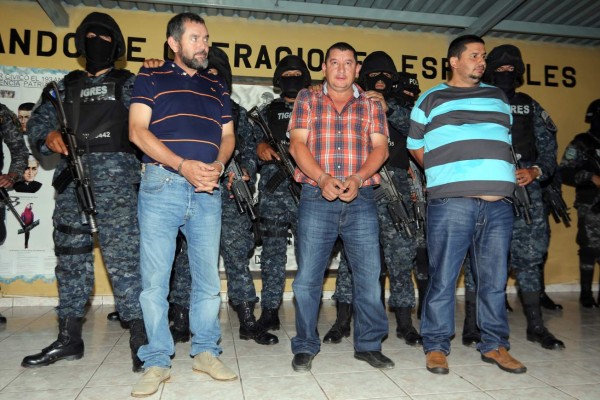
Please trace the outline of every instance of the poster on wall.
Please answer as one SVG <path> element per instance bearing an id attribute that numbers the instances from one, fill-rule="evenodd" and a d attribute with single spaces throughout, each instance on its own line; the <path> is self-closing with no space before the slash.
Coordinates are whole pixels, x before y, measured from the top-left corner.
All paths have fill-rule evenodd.
<path id="1" fill-rule="evenodd" d="M 52 216 L 55 192 L 51 184 L 55 166 L 58 161 L 58 156 L 50 157 L 40 157 L 32 146 L 25 132 L 26 124 L 32 109 L 38 101 L 43 89 L 49 82 L 61 79 L 67 71 L 0 66 L 0 101 L 18 116 L 26 144 L 29 150 L 28 165 L 21 182 L 18 183 L 8 192 L 17 214 L 15 216 L 8 208 L 5 213 L 5 220 L 0 222 L 5 224 L 7 235 L 6 239 L 0 246 L 0 283 L 9 283 L 17 279 L 30 282 L 40 279 L 50 281 L 54 279 L 54 270 L 56 263 L 52 240 Z M 6 171 L 10 163 L 10 154 L 7 147 L 3 144 L 4 163 Z M 35 226 L 29 231 L 25 233 L 17 219 L 17 215 L 26 226 Z"/>
<path id="2" fill-rule="evenodd" d="M 36 224 L 35 228 L 26 233 L 19 233 L 21 226 L 10 210 L 6 210 L 4 223 L 7 229 L 7 238 L 0 246 L 0 283 L 9 283 L 19 279 L 29 283 L 38 280 L 53 281 L 56 262 L 53 248 L 52 231 L 52 217 L 55 201 L 55 191 L 51 184 L 55 166 L 59 160 L 58 156 L 40 156 L 31 144 L 28 137 L 23 134 L 30 153 L 28 167 L 23 176 L 23 181 L 16 185 L 9 193 L 18 215 L 25 224 Z M 49 82 L 61 80 L 68 71 L 0 66 L 0 102 L 5 105 L 17 115 L 21 123 L 26 124 L 29 114 L 39 99 L 43 89 Z M 278 97 L 271 86 L 249 85 L 234 85 L 232 98 L 248 110 L 257 105 L 260 107 Z M 258 248 L 250 259 L 249 268 L 253 270 L 260 270 L 260 248 Z M 288 269 L 297 269 L 292 243 L 288 247 Z M 5 171 L 10 164 L 10 155 L 7 147 L 3 144 Z M 221 259 L 220 270 L 224 268 Z"/>

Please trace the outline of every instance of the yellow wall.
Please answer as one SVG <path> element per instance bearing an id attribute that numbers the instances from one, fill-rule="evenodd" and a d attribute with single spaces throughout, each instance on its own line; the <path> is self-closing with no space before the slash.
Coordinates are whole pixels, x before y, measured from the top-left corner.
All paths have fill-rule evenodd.
<path id="1" fill-rule="evenodd" d="M 413 67 L 406 70 L 418 74 L 422 90 L 426 90 L 444 79 L 441 65 L 451 38 L 438 34 L 405 33 L 386 30 L 323 26 L 308 24 L 280 23 L 220 17 L 208 17 L 207 24 L 212 42 L 229 44 L 224 49 L 230 57 L 235 77 L 271 78 L 277 61 L 276 54 L 279 48 L 282 57 L 288 54 L 280 48 L 290 48 L 293 54 L 301 54 L 311 67 L 313 79 L 319 79 L 321 74 L 318 70 L 319 60 L 328 46 L 337 41 L 346 41 L 365 54 L 377 50 L 384 50 L 394 58 L 398 69 L 402 69 L 402 55 L 412 56 L 405 61 Z M 3 22 L 0 27 L 0 65 L 57 69 L 80 69 L 76 59 L 66 57 L 62 50 L 66 35 L 74 32 L 80 21 L 91 11 L 108 12 L 119 23 L 126 38 L 131 41 L 129 60 L 163 57 L 166 25 L 172 14 L 73 7 L 66 8 L 70 18 L 70 28 L 56 28 L 36 3 L 4 1 L 0 6 Z M 573 135 L 588 129 L 583 119 L 587 105 L 600 94 L 600 81 L 597 73 L 600 69 L 600 49 L 521 41 L 509 41 L 520 47 L 528 68 L 529 82 L 521 90 L 538 100 L 549 113 L 558 127 L 559 160 L 566 145 Z M 573 225 L 570 229 L 552 223 L 552 239 L 546 277 L 547 284 L 577 282 L 578 278 L 575 213 L 572 209 Z M 56 295 L 55 284 L 16 282 L 2 287 L 4 294 L 33 295 Z M 11 50 L 11 31 L 21 37 L 30 34 L 29 54 L 25 54 L 18 46 Z M 103 268 L 97 268 L 96 294 L 110 293 L 110 288 Z M 38 43 L 43 53 L 51 51 L 51 35 L 57 38 L 57 53 L 50 56 L 40 56 L 37 52 Z M 245 66 L 235 54 L 249 50 L 253 53 L 248 58 L 249 66 Z M 571 205 L 575 196 L 572 188 L 565 188 L 565 199 Z M 488 38 L 487 50 L 508 41 Z M 125 67 L 135 72 L 141 66 L 139 61 L 129 61 Z M 69 40 L 67 48 L 70 53 L 74 52 L 74 41 Z M 333 288 L 330 281 L 326 288 Z"/>

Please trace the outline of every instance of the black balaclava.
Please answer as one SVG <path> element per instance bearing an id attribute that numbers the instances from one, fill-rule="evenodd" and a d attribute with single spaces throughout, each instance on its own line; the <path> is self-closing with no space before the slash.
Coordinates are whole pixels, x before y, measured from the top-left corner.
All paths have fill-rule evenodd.
<path id="1" fill-rule="evenodd" d="M 114 66 L 116 45 L 113 33 L 106 28 L 95 25 L 89 28 L 87 32 L 91 32 L 95 34 L 95 37 L 85 38 L 86 71 L 93 75 L 102 70 Z M 100 35 L 112 37 L 111 43 L 101 38 Z"/>
<path id="2" fill-rule="evenodd" d="M 299 91 L 305 87 L 305 77 L 302 75 L 298 76 L 281 76 L 279 82 L 281 91 L 283 96 L 289 98 L 296 98 Z"/>
<path id="3" fill-rule="evenodd" d="M 589 105 L 585 115 L 585 122 L 590 124 L 590 132 L 595 136 L 600 138 L 600 99 L 595 100 Z"/>
<path id="4" fill-rule="evenodd" d="M 364 77 L 365 87 L 365 91 L 373 90 L 379 92 L 386 97 L 391 93 L 392 87 L 394 83 L 393 79 L 386 76 L 382 71 L 377 75 L 372 77 L 368 74 Z M 383 89 L 376 89 L 376 85 L 378 81 L 382 81 L 385 86 Z"/>
<path id="5" fill-rule="evenodd" d="M 515 71 L 505 71 L 501 72 L 495 71 L 493 73 L 493 84 L 501 89 L 506 93 L 509 98 L 512 98 L 515 94 L 516 79 L 516 75 Z"/>
<path id="6" fill-rule="evenodd" d="M 214 68 L 218 71 L 218 75 L 224 78 L 228 87 L 228 89 L 231 93 L 233 89 L 232 86 L 232 72 L 228 57 L 226 53 L 220 48 L 215 46 L 211 46 L 208 53 L 208 68 Z"/>
<path id="7" fill-rule="evenodd" d="M 600 113 L 598 113 L 591 118 L 590 123 L 590 132 L 594 134 L 595 136 L 600 137 Z"/>

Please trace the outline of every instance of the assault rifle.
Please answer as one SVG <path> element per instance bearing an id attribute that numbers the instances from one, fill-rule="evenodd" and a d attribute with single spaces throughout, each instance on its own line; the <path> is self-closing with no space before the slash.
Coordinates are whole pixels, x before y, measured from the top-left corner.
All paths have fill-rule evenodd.
<path id="1" fill-rule="evenodd" d="M 377 201 L 385 197 L 389 200 L 387 207 L 389 213 L 395 228 L 399 233 L 402 228 L 410 239 L 414 235 L 409 224 L 414 221 L 409 216 L 405 203 L 404 205 L 403 196 L 398 191 L 392 180 L 392 176 L 384 165 L 380 170 L 381 180 L 380 187 L 375 192 L 375 197 Z"/>
<path id="2" fill-rule="evenodd" d="M 544 201 L 549 207 L 554 220 L 557 224 L 562 222 L 566 227 L 570 227 L 571 219 L 568 212 L 568 207 L 562 196 L 562 194 L 558 188 L 552 183 L 543 188 L 543 193 L 542 193 Z"/>
<path id="3" fill-rule="evenodd" d="M 289 179 L 290 183 L 288 187 L 297 205 L 298 201 L 299 203 L 301 188 L 293 179 L 295 169 L 295 165 L 290 156 L 288 151 L 285 146 L 276 140 L 269 128 L 267 123 L 264 120 L 257 107 L 256 106 L 247 112 L 247 117 L 259 126 L 264 133 L 270 146 L 275 150 L 280 159 L 275 161 L 279 168 L 278 173 L 268 182 L 267 187 L 275 190 L 284 180 Z"/>
<path id="4" fill-rule="evenodd" d="M 88 172 L 84 169 L 82 160 L 83 150 L 78 148 L 75 134 L 67 124 L 67 119 L 56 82 L 52 82 L 47 85 L 43 91 L 43 95 L 47 98 L 56 110 L 62 138 L 68 150 L 67 161 L 67 168 L 54 180 L 53 185 L 58 193 L 63 193 L 72 180 L 75 182 L 76 194 L 82 218 L 89 226 L 92 234 L 98 232 L 96 217 L 97 212 L 94 195 L 90 178 Z"/>
<path id="5" fill-rule="evenodd" d="M 513 207 L 514 213 L 516 217 L 520 217 L 522 213 L 524 218 L 527 225 L 531 225 L 532 221 L 530 212 L 533 208 L 528 192 L 526 188 L 515 183 Z M 510 147 L 512 156 L 516 169 L 521 169 L 520 156 L 521 155 L 517 156 L 512 145 Z M 521 209 L 523 210 L 521 214 Z"/>
<path id="6" fill-rule="evenodd" d="M 244 214 L 247 212 L 250 219 L 253 222 L 257 220 L 257 216 L 253 207 L 256 205 L 256 201 L 253 196 L 246 181 L 243 180 L 244 173 L 234 157 L 232 157 L 226 172 L 233 174 L 233 181 L 231 186 L 231 190 L 238 210 L 240 214 Z"/>
<path id="7" fill-rule="evenodd" d="M 40 221 L 36 220 L 32 223 L 28 225 L 25 225 L 15 207 L 19 204 L 18 199 L 13 200 L 9 195 L 6 189 L 0 186 L 0 206 L 6 206 L 11 212 L 17 220 L 21 227 L 22 228 L 18 230 L 18 234 L 26 233 L 30 231 L 34 228 L 39 225 Z"/>
<path id="8" fill-rule="evenodd" d="M 600 157 L 597 152 L 597 150 L 595 151 L 588 151 L 585 153 L 593 164 L 594 164 L 595 170 L 595 174 L 600 175 Z M 599 200 L 591 207 L 591 211 L 595 213 L 600 213 L 600 200 Z M 598 140 L 596 139 L 592 136 L 597 142 Z"/>
<path id="9" fill-rule="evenodd" d="M 413 211 L 415 220 L 416 228 L 421 229 L 425 227 L 426 213 L 426 203 L 424 185 L 424 178 L 422 173 L 418 166 L 413 161 L 409 159 L 409 167 L 412 173 L 410 173 L 411 177 L 410 184 L 414 196 L 413 203 Z"/>

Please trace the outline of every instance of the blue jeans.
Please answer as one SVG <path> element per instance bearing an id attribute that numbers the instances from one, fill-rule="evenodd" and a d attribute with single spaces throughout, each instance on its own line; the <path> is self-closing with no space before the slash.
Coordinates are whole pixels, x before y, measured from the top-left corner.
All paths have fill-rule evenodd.
<path id="1" fill-rule="evenodd" d="M 421 323 L 421 332 L 425 354 L 431 351 L 440 351 L 450 354 L 450 340 L 455 332 L 455 321 L 454 317 L 456 284 L 464 258 L 469 250 L 477 291 L 477 324 L 481 331 L 481 341 L 478 345 L 478 350 L 483 353 L 502 347 L 509 349 L 508 337 L 509 331 L 505 303 L 505 286 L 507 279 L 507 264 L 514 219 L 512 205 L 506 200 L 490 202 L 475 198 L 444 198 L 429 200 L 427 210 L 427 237 L 430 281 L 424 301 Z"/>
<path id="2" fill-rule="evenodd" d="M 220 354 L 222 350 L 217 343 L 221 333 L 218 315 L 220 307 L 220 281 L 218 269 L 219 244 L 221 225 L 221 197 L 218 191 L 213 194 L 194 192 L 194 187 L 188 183 L 186 179 L 161 167 L 147 164 L 141 182 L 138 205 L 138 212 L 140 228 L 140 264 L 143 290 L 140 296 L 140 301 L 149 343 L 139 348 L 138 355 L 143 362 L 146 369 L 153 366 L 168 367 L 172 364 L 170 358 L 175 350 L 167 316 L 169 306 L 167 298 L 169 291 L 169 283 L 176 245 L 176 237 L 179 230 L 186 236 L 192 281 L 190 308 L 190 329 L 192 333 L 191 356 L 208 351 L 215 355 Z"/>
<path id="3" fill-rule="evenodd" d="M 354 334 L 354 346 L 356 351 L 381 351 L 381 341 L 388 332 L 388 323 L 385 311 L 381 304 L 379 278 L 381 268 L 380 259 L 377 209 L 372 187 L 361 188 L 358 197 L 348 204 L 339 200 L 330 202 L 323 198 L 319 188 L 304 184 L 302 190 L 298 213 L 298 270 L 292 286 L 296 303 L 296 326 L 297 334 L 292 340 L 292 350 L 294 354 L 302 353 L 317 354 L 320 349 L 320 341 L 317 331 L 317 323 L 325 270 L 328 266 L 333 247 L 338 236 L 342 239 L 348 262 L 353 274 Z"/>

